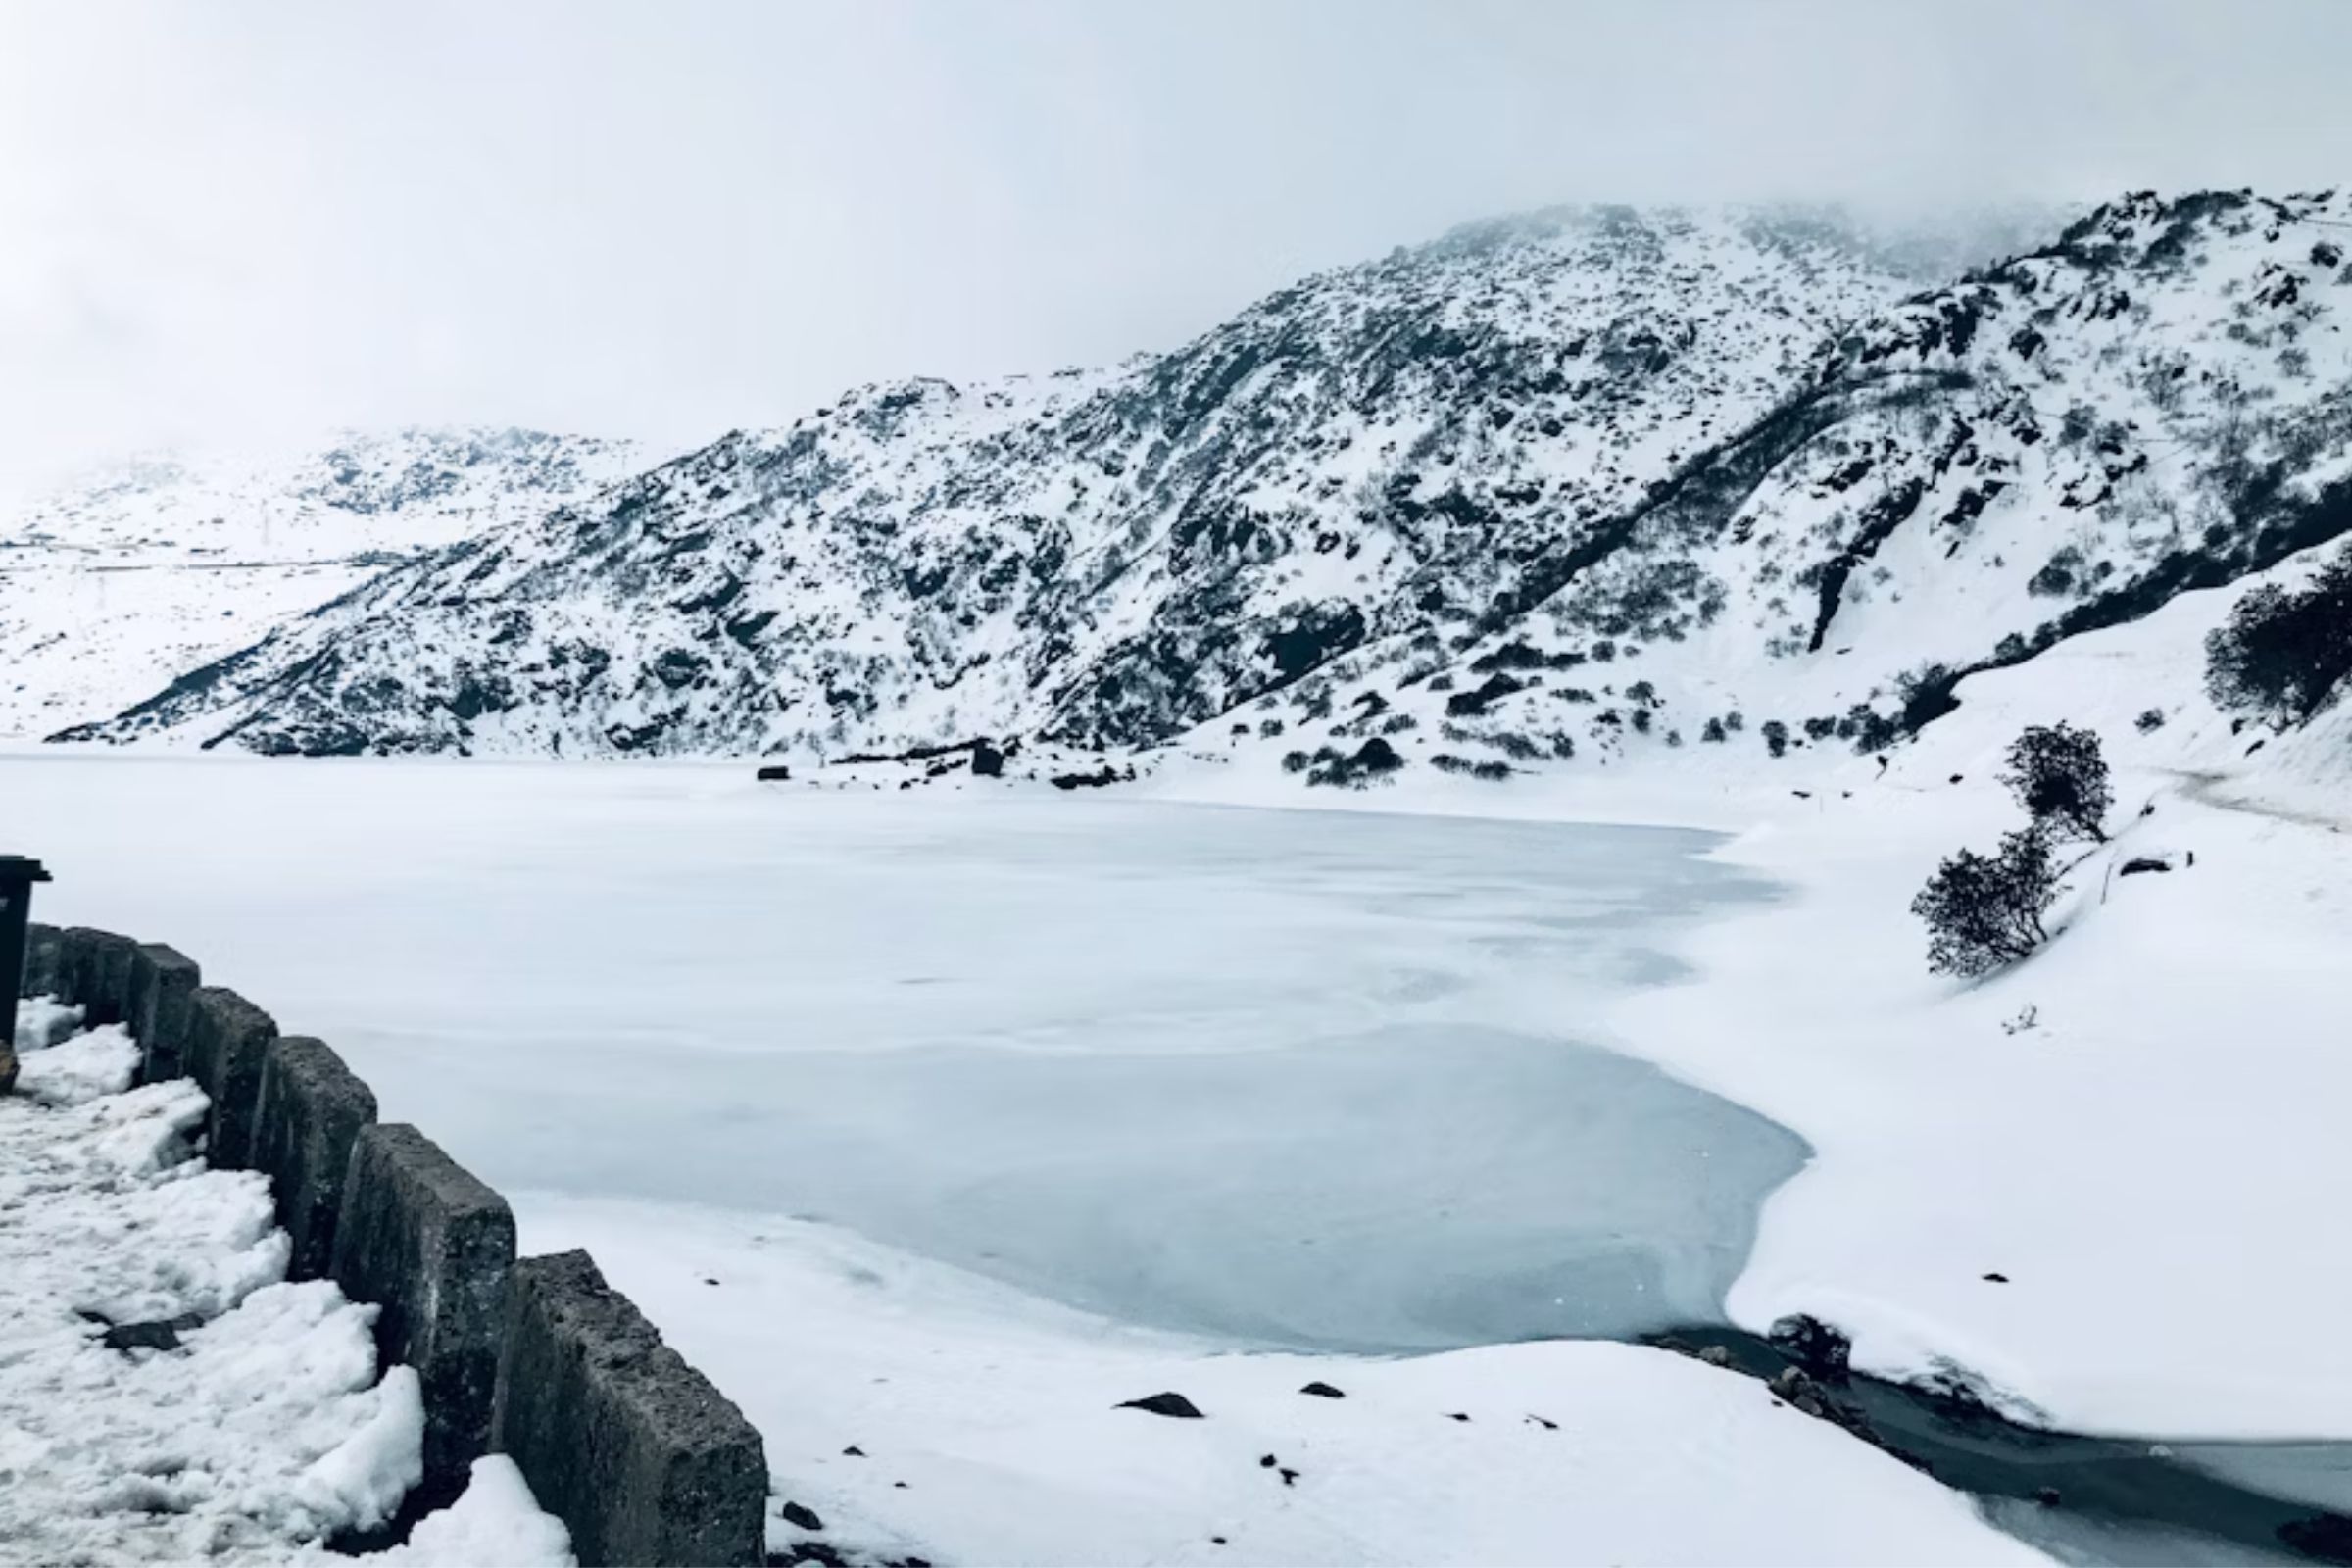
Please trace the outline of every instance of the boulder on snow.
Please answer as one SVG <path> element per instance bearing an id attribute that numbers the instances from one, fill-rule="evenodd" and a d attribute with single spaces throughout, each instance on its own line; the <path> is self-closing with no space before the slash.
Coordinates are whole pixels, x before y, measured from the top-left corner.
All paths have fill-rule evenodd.
<path id="1" fill-rule="evenodd" d="M 1317 1380 L 1304 1386 L 1298 1392 L 1303 1395 L 1334 1399 L 1345 1397 L 1344 1392 L 1329 1383 Z"/>
<path id="2" fill-rule="evenodd" d="M 791 777 L 790 766 L 782 764 L 771 764 L 759 767 L 756 776 L 758 782 L 789 781 Z"/>
<path id="3" fill-rule="evenodd" d="M 1189 1419 L 1203 1419 L 1203 1413 L 1185 1396 L 1173 1392 L 1164 1392 L 1145 1397 L 1121 1402 L 1114 1408 L 1132 1408 L 1166 1417 Z"/>
<path id="4" fill-rule="evenodd" d="M 1783 1317 L 1770 1326 L 1768 1342 L 1792 1359 L 1806 1373 L 1826 1381 L 1840 1382 L 1847 1377 L 1850 1358 L 1850 1339 L 1839 1330 L 1808 1314 L 1799 1313 Z"/>
<path id="5" fill-rule="evenodd" d="M 970 769 L 975 776 L 986 777 L 997 777 L 1002 775 L 1006 754 L 984 739 L 974 742 L 971 753 Z"/>
<path id="6" fill-rule="evenodd" d="M 2150 873 L 2169 873 L 2174 867 L 2168 859 L 2151 857 L 2135 857 L 2123 863 L 2118 872 L 2119 877 Z"/>

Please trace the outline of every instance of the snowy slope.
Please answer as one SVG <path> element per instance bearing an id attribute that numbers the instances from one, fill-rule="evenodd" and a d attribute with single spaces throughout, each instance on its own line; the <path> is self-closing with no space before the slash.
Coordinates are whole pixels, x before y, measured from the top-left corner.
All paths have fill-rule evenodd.
<path id="1" fill-rule="evenodd" d="M 1790 885 L 1788 902 L 1710 926 L 1690 946 L 1704 981 L 1641 995 L 1612 1021 L 1623 1046 L 1800 1132 L 1818 1157 L 1767 1204 L 1754 1256 L 1728 1303 L 1735 1320 L 1760 1328 L 1788 1311 L 1811 1312 L 1853 1333 L 1855 1363 L 1895 1377 L 1961 1377 L 2025 1418 L 2082 1430 L 2238 1439 L 2342 1437 L 2352 1400 L 2352 1354 L 2333 1339 L 2292 1331 L 2307 1306 L 2352 1293 L 2352 1259 L 2320 1215 L 2352 1175 L 2336 1116 L 2350 1073 L 2340 1043 L 2352 983 L 2341 956 L 2352 922 L 2352 842 L 2343 787 L 2352 768 L 2352 715 L 2336 710 L 2283 736 L 2217 710 L 2201 690 L 2204 637 L 2253 586 L 2299 579 L 2339 545 L 2305 552 L 2236 585 L 2183 594 L 2143 619 L 2077 637 L 2030 662 L 1964 680 L 1958 709 L 1880 771 L 1860 758 L 1803 797 L 1747 798 L 1758 824 L 1720 855 Z M 2047 949 L 1997 976 L 1962 984 L 1927 972 L 1923 929 L 1904 910 L 1939 858 L 1964 845 L 1987 851 L 2021 816 L 1995 780 L 2002 750 L 2024 725 L 2063 719 L 2095 730 L 2117 771 L 2113 840 L 2072 869 Z M 2124 875 L 2134 858 L 2170 868 Z"/>
<path id="2" fill-rule="evenodd" d="M 1326 783 L 1362 763 L 1503 775 L 1541 765 L 1575 768 L 1718 742 L 1755 760 L 1783 726 L 1794 752 L 1879 750 L 1944 710 L 1952 681 L 2262 566 L 2352 523 L 2352 345 L 2343 334 L 2352 196 L 2122 198 L 2029 253 L 1922 292 L 1889 249 L 1849 228 L 1785 212 L 1574 210 L 1478 227 L 1281 292 L 1182 351 L 1106 370 L 965 389 L 934 381 L 864 389 L 782 431 L 734 435 L 596 499 L 452 548 L 74 738 L 171 737 L 270 752 L 844 754 L 996 734 L 1116 753 L 1175 742 Z"/>
<path id="3" fill-rule="evenodd" d="M 456 429 L 348 435 L 320 449 L 287 453 L 146 458 L 96 472 L 0 520 L 0 735 L 38 735 L 116 711 L 175 672 L 205 663 L 359 586 L 391 564 L 582 496 L 642 466 L 647 455 L 628 443 L 510 430 Z"/>
<path id="4" fill-rule="evenodd" d="M 332 615 L 293 627 L 103 733 L 116 739 L 167 729 L 268 751 L 706 752 L 874 750 L 984 732 L 1047 733 L 1092 747 L 1163 742 L 1369 638 L 1472 621 L 1552 550 L 1627 510 L 1661 473 L 1774 408 L 1829 334 L 1917 287 L 1905 257 L 1811 214 L 1559 211 L 1481 227 L 1286 289 L 1181 351 L 1109 369 L 964 388 L 928 380 L 860 390 L 784 430 L 733 435 L 612 493 L 389 576 Z"/>

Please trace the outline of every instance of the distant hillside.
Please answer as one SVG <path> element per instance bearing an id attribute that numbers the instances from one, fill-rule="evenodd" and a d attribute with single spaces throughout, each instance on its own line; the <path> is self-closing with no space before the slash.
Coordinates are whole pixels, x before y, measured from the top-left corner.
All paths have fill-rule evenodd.
<path id="1" fill-rule="evenodd" d="M 1321 782 L 1366 781 L 1419 766 L 1498 776 L 1721 745 L 1764 753 L 1881 748 L 1945 709 L 1953 680 L 2253 571 L 2351 526 L 2352 356 L 2343 334 L 2352 197 L 2211 193 L 2111 202 L 2022 253 L 1921 286 L 1933 246 L 1805 212 L 1566 210 L 1479 226 L 1282 291 L 1176 353 L 1102 370 L 965 388 L 929 380 L 861 390 L 783 430 L 732 434 L 684 459 L 400 568 L 75 738 L 159 738 L 270 752 L 843 755 L 991 736 L 1111 754 L 1174 744 Z"/>

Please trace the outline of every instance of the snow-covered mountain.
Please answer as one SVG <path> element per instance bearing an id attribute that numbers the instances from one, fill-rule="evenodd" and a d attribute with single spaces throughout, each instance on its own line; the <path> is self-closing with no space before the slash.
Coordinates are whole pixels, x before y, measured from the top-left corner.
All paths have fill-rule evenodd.
<path id="1" fill-rule="evenodd" d="M 1337 782 L 1426 766 L 1492 776 L 1720 745 L 1769 752 L 1880 747 L 1943 710 L 1953 680 L 2258 568 L 2352 525 L 2352 351 L 2343 336 L 2352 197 L 2207 193 L 2111 202 L 2022 256 L 1922 286 L 1950 248 L 1896 243 L 1819 212 L 1565 210 L 1476 227 L 1282 291 L 1182 350 L 1104 370 L 963 388 L 930 380 L 863 389 L 783 430 L 735 435 L 609 490 L 405 565 L 75 739 L 159 736 L 270 752 L 767 753 L 840 756 L 996 735 L 1112 752 L 1171 744 Z"/>
<path id="2" fill-rule="evenodd" d="M 397 562 L 544 512 L 641 468 L 651 456 L 632 444 L 511 429 L 412 429 L 383 434 L 348 434 L 320 448 L 282 453 L 140 458 L 87 475 L 7 517 L 0 546 L 0 735 L 45 734 L 72 722 L 102 718 L 154 690 L 159 681 L 250 644 L 283 621 L 346 594 Z"/>

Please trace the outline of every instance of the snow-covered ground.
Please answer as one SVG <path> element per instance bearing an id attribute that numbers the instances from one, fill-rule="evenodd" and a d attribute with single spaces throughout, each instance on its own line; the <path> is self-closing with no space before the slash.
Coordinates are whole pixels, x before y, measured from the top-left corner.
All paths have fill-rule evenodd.
<path id="1" fill-rule="evenodd" d="M 12 824 L 62 872 L 44 909 L 164 935 L 201 929 L 208 970 L 356 1054 L 386 1095 L 516 1193 L 527 1246 L 585 1245 L 768 1433 L 773 1466 L 838 1544 L 934 1557 L 1143 1560 L 1988 1558 L 2008 1544 L 1897 1465 L 1776 1409 L 1751 1383 L 1622 1346 L 1488 1344 L 1541 1333 L 1542 1294 L 1506 1273 L 1595 1258 L 1578 1216 L 1637 1226 L 1666 1317 L 1722 1311 L 1752 1328 L 1803 1309 L 1852 1330 L 1860 1365 L 1893 1374 L 1962 1374 L 2027 1420 L 2155 1438 L 2351 1438 L 2352 1360 L 2325 1321 L 2352 1282 L 2327 1204 L 2352 1186 L 2352 1147 L 2330 1132 L 2346 1075 L 2334 1026 L 2352 1000 L 2341 723 L 2254 747 L 2197 696 L 2198 644 L 2237 591 L 2222 590 L 1961 686 L 1962 710 L 1890 759 L 1767 764 L 1689 747 L 1672 766 L 1489 786 L 1448 780 L 1358 795 L 1284 792 L 1285 810 L 1187 808 L 1270 805 L 1261 780 L 1211 762 L 1169 764 L 1125 803 L 975 784 L 901 797 L 751 787 L 734 768 L 294 763 L 50 755 L 0 760 Z M 1992 771 L 2019 725 L 2061 717 L 2096 727 L 2118 765 L 2117 843 L 2077 867 L 2055 945 L 2006 976 L 1967 987 L 1930 977 L 1908 900 L 1941 855 L 2015 825 Z M 2271 1454 L 2193 1449 L 2183 1456 L 2340 1506 L 2342 1449 L 2319 1450 L 2291 1487 Z M 1165 1388 L 1209 1411 L 1198 1424 L 1110 1407 Z M 1624 1064 L 1580 1106 L 1592 1046 L 1658 1064 L 1671 1080 Z M 1606 833 L 1595 822 L 1706 825 L 1737 838 Z M 1661 1163 L 1623 1173 L 1656 1128 L 1681 1140 Z M 1770 1191 L 1751 1256 L 1736 1213 Z M 2163 857 L 2170 872 L 2112 875 L 2132 856 Z M 1348 1391 L 1341 1402 L 1297 1394 L 1314 1376 Z M 1396 1362 L 1330 1351 L 1442 1349 Z M 1701 1156 L 1737 1167 L 1691 1186 Z"/>
<path id="2" fill-rule="evenodd" d="M 266 1177 L 207 1168 L 189 1150 L 208 1103 L 186 1080 L 128 1089 L 138 1049 L 119 1025 L 74 1034 L 78 1012 L 36 998 L 19 1015 L 19 1092 L 0 1100 L 0 1562 L 56 1565 L 196 1561 L 245 1563 L 320 1559 L 328 1537 L 384 1523 L 421 1473 L 422 1413 L 415 1372 L 399 1366 L 378 1373 L 371 1307 L 351 1302 L 328 1281 L 286 1282 L 287 1240 L 275 1226 Z M 392 1560 L 414 1565 L 569 1563 L 567 1541 L 504 1459 L 489 1460 L 460 1502 L 425 1521 Z M 110 1348 L 103 1331 L 137 1326 L 151 1343 Z"/>
<path id="3" fill-rule="evenodd" d="M 771 1523 L 771 1547 L 812 1540 L 868 1558 L 1039 1564 L 1997 1563 L 2039 1559 L 1981 1522 L 1963 1498 L 1827 1424 L 1799 1416 L 1751 1380 L 1660 1351 L 1592 1341 L 1504 1345 L 1392 1360 L 1236 1352 L 1061 1308 L 965 1272 L 791 1218 L 520 1194 L 516 1204 L 526 1249 L 586 1245 L 681 1348 L 738 1399 L 763 1434 L 786 1499 L 815 1511 L 821 1531 Z M 1178 1420 L 1116 1406 L 1165 1391 L 1185 1395 L 1203 1417 Z M 1339 1389 L 1341 1399 L 1301 1394 L 1314 1381 Z"/>
<path id="4" fill-rule="evenodd" d="M 1612 1022 L 1632 1049 L 1801 1133 L 1819 1157 L 1769 1203 L 1756 1253 L 1730 1299 L 1735 1319 L 1754 1326 L 1804 1309 L 1855 1330 L 1857 1362 L 1891 1373 L 1928 1373 L 1950 1361 L 1979 1374 L 2020 1413 L 2076 1430 L 2264 1438 L 2352 1437 L 2352 1346 L 2316 1328 L 2324 1303 L 2352 1298 L 2352 1254 L 2329 1222 L 2333 1195 L 2352 1190 L 2352 1152 L 2333 1114 L 2352 1081 L 2342 1020 L 2352 1013 L 2352 793 L 2344 787 L 2341 728 L 2254 747 L 2197 695 L 2197 649 L 2234 592 L 2190 594 L 2147 620 L 2077 640 L 2029 666 L 1965 682 L 1962 709 L 1896 757 L 1882 781 L 1866 760 L 1719 853 L 1797 889 L 1764 918 L 1738 914 L 1697 933 L 1687 950 L 1706 983 L 1638 996 Z M 2058 940 L 2023 966 L 1974 986 L 1929 976 L 1921 928 L 1902 911 L 1938 858 L 1965 844 L 1987 849 L 2020 815 L 1993 781 L 2002 749 L 2024 724 L 2062 718 L 2096 728 L 2118 765 L 2115 842 L 2075 870 Z M 2117 876 L 2132 858 L 2166 858 L 2174 871 Z"/>

